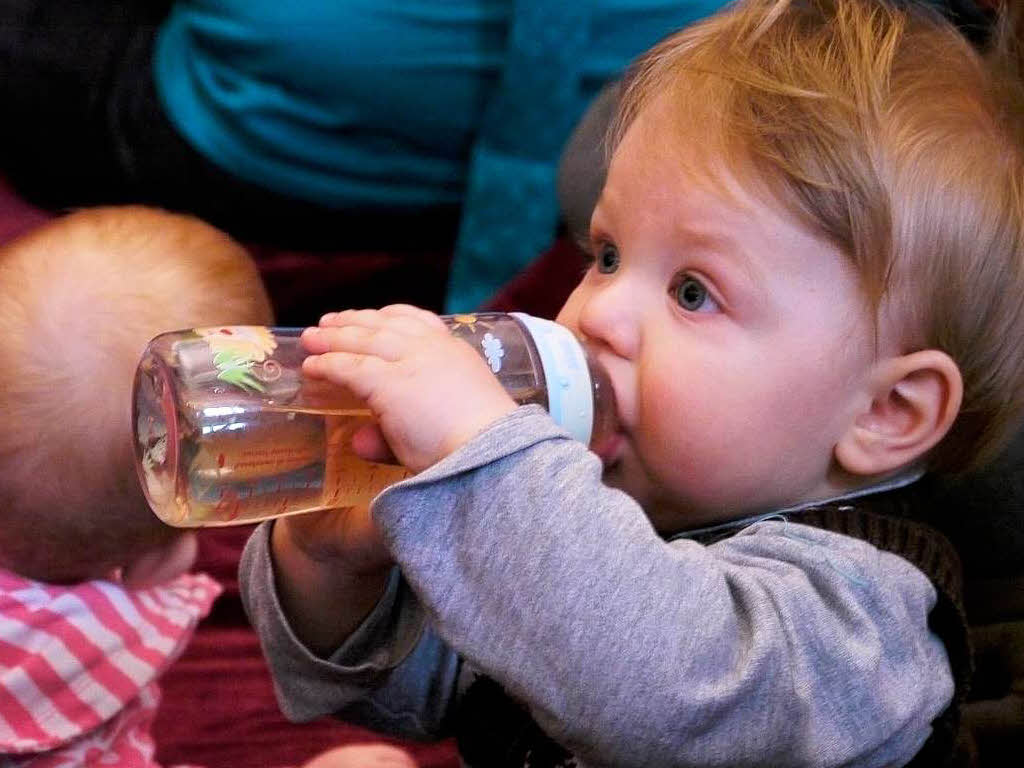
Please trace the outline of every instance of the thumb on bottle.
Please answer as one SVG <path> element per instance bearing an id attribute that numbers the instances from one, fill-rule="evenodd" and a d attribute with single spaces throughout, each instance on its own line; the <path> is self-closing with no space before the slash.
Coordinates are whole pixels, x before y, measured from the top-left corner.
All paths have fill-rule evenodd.
<path id="1" fill-rule="evenodd" d="M 352 436 L 351 446 L 354 453 L 364 460 L 381 463 L 398 464 L 398 461 L 388 445 L 379 427 L 375 424 L 368 424 L 359 428 Z"/>

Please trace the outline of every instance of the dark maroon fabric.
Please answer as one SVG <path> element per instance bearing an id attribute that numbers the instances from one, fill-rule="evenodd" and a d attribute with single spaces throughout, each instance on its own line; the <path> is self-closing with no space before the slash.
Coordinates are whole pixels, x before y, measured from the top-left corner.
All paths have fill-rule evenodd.
<path id="1" fill-rule="evenodd" d="M 278 325 L 297 326 L 315 324 L 325 312 L 348 308 L 371 308 L 397 302 L 409 303 L 436 311 L 441 310 L 451 254 L 447 251 L 407 251 L 395 252 L 373 251 L 344 252 L 334 251 L 293 251 L 249 245 L 249 250 L 257 260 L 275 310 Z"/>

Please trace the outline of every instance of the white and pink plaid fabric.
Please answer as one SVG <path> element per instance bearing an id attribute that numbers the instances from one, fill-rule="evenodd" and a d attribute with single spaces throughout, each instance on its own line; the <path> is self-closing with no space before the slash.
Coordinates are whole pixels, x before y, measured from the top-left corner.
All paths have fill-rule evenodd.
<path id="1" fill-rule="evenodd" d="M 28 580 L 0 568 L 0 768 L 41 768 L 74 767 L 136 768 L 156 766 L 150 729 L 159 703 L 158 678 L 186 647 L 199 621 L 206 616 L 222 588 L 206 575 L 184 575 L 166 584 L 132 592 L 113 582 L 97 580 L 67 587 Z"/>

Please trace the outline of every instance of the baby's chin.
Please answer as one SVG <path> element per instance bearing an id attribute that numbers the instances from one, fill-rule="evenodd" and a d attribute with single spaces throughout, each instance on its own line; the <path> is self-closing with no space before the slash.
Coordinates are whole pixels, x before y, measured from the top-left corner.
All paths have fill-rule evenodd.
<path id="1" fill-rule="evenodd" d="M 742 517 L 741 513 L 724 512 L 721 506 L 713 508 L 659 486 L 651 481 L 645 473 L 636 471 L 638 467 L 631 467 L 629 460 L 623 460 L 606 467 L 602 476 L 603 483 L 607 486 L 624 492 L 636 501 L 657 532 L 664 537 L 674 534 Z"/>
<path id="2" fill-rule="evenodd" d="M 651 485 L 645 473 L 638 472 L 636 466 L 626 457 L 620 456 L 613 461 L 605 465 L 602 475 L 602 483 L 608 487 L 624 492 L 640 505 L 650 517 L 650 510 L 657 508 L 657 502 Z"/>

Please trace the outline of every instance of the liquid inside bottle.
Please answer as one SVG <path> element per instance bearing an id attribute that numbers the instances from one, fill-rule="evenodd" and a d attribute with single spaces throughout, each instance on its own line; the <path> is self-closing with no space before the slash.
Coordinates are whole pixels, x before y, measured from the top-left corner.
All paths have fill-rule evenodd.
<path id="1" fill-rule="evenodd" d="M 337 385 L 305 379 L 301 374 L 302 349 L 299 340 L 300 329 L 231 327 L 164 334 L 151 342 L 137 368 L 133 398 L 136 463 L 146 495 L 155 513 L 167 524 L 184 527 L 233 525 L 322 509 L 367 505 L 382 489 L 410 476 L 402 466 L 369 462 L 356 455 L 351 448 L 352 434 L 374 420 L 364 403 Z M 499 328 L 507 343 L 498 343 L 484 315 L 460 317 L 473 318 L 469 331 L 450 321 L 454 332 L 476 344 L 515 401 L 548 407 L 548 394 L 541 361 L 531 343 L 515 343 L 510 329 Z M 503 314 L 500 322 L 515 322 Z"/>

